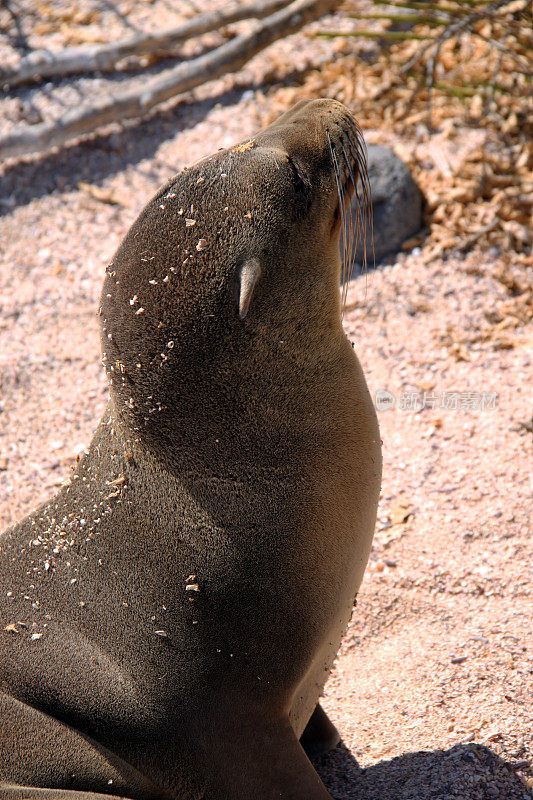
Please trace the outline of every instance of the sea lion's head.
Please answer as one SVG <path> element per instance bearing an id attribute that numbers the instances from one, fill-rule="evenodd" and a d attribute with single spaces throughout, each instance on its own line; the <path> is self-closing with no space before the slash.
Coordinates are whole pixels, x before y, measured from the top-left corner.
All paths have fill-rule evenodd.
<path id="1" fill-rule="evenodd" d="M 173 427 L 173 413 L 195 405 L 202 396 L 223 404 L 232 384 L 249 380 L 254 371 L 241 373 L 252 362 L 269 371 L 277 357 L 278 342 L 306 344 L 327 340 L 328 332 L 341 331 L 339 290 L 340 272 L 339 239 L 342 220 L 358 181 L 365 191 L 367 186 L 363 138 L 350 111 L 335 100 L 303 101 L 255 136 L 235 146 L 217 152 L 176 175 L 153 198 L 130 229 L 107 270 L 100 307 L 104 359 L 115 403 L 137 430 L 151 431 L 155 420 Z"/>

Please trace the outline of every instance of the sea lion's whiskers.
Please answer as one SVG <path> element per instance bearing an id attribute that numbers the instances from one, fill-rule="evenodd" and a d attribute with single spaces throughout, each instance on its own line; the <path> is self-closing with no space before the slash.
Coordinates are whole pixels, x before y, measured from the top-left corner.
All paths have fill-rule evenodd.
<path id="1" fill-rule="evenodd" d="M 368 276 L 367 259 L 367 250 L 368 228 L 370 228 L 370 237 L 373 256 L 373 264 L 375 268 L 375 261 L 373 239 L 373 223 L 371 190 L 368 172 L 366 146 L 360 129 L 356 128 L 355 142 L 350 141 L 350 152 L 353 156 L 352 161 L 346 155 L 352 181 L 355 189 L 356 202 L 356 215 L 357 225 L 355 245 L 356 250 L 360 234 L 362 238 L 363 250 L 363 268 L 366 277 Z M 358 174 L 355 178 L 351 164 L 353 160 L 358 166 Z M 361 186 L 361 196 L 358 190 Z"/>
<path id="2" fill-rule="evenodd" d="M 345 230 L 347 230 L 346 245 L 346 252 L 344 261 L 342 291 L 342 303 L 343 311 L 346 303 L 348 282 L 351 271 L 353 260 L 354 226 L 355 228 L 354 213 L 350 200 L 344 213 L 345 215 Z"/>
<path id="3" fill-rule="evenodd" d="M 346 242 L 345 229 L 344 200 L 339 164 L 330 138 L 329 132 L 327 132 L 328 141 L 334 167 L 335 177 L 339 202 L 339 206 L 341 217 L 341 221 L 343 237 L 343 247 L 342 270 L 344 270 L 346 258 L 346 253 L 347 247 Z"/>
<path id="4" fill-rule="evenodd" d="M 364 237 L 365 232 L 364 225 L 365 220 L 362 220 L 361 201 L 358 185 L 360 178 L 359 169 L 356 177 L 352 167 L 352 160 L 358 161 L 358 156 L 354 159 L 352 154 L 352 159 L 347 152 L 342 141 L 341 144 L 350 178 L 353 187 L 356 203 L 350 202 L 350 227 L 351 231 L 350 264 L 350 268 L 353 263 L 360 236 Z M 355 226 L 353 223 L 353 216 L 355 213 Z"/>
<path id="5" fill-rule="evenodd" d="M 357 129 L 358 156 L 360 157 L 360 175 L 363 194 L 363 203 L 362 207 L 364 228 L 364 254 L 363 263 L 366 275 L 367 273 L 367 254 L 366 250 L 367 238 L 367 228 L 370 227 L 370 238 L 372 250 L 373 262 L 373 268 L 375 268 L 375 256 L 373 238 L 373 222 L 372 203 L 370 179 L 369 180 L 367 157 L 367 150 L 361 130 Z"/>
<path id="6" fill-rule="evenodd" d="M 355 257 L 360 235 L 362 235 L 361 205 L 358 187 L 358 177 L 355 176 L 352 167 L 352 160 L 358 160 L 350 157 L 343 143 L 341 140 L 341 145 L 343 152 L 346 166 L 353 189 L 355 198 L 357 202 L 350 201 L 347 211 L 348 225 L 350 234 L 348 240 L 348 258 L 346 268 L 346 279 L 343 285 L 343 307 L 346 303 L 348 284 L 348 279 Z"/>
<path id="7" fill-rule="evenodd" d="M 335 151 L 332 145 L 329 131 L 327 131 L 327 138 L 334 167 L 335 177 L 340 207 L 343 247 L 343 254 L 341 268 L 341 280 L 344 288 L 345 282 L 347 255 L 346 218 L 344 208 L 344 197 L 339 166 Z M 343 287 L 342 302 L 342 311 L 344 308 L 344 289 Z"/>

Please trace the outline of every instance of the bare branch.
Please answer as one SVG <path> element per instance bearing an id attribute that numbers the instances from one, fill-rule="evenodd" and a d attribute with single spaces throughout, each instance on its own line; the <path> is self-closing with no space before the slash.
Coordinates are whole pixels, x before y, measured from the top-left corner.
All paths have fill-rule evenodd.
<path id="1" fill-rule="evenodd" d="M 387 30 L 383 31 L 318 31 L 315 36 L 321 39 L 334 39 L 338 36 L 349 37 L 354 37 L 359 36 L 368 39 L 385 39 L 392 42 L 400 42 L 409 41 L 413 39 L 417 41 L 425 41 L 429 38 L 424 34 L 411 33 L 411 31 L 392 31 Z"/>
<path id="2" fill-rule="evenodd" d="M 105 97 L 92 106 L 72 109 L 55 121 L 42 123 L 23 130 L 0 137 L 0 158 L 15 157 L 32 153 L 40 153 L 80 136 L 93 133 L 100 127 L 107 124 L 144 116 L 156 106 L 163 102 L 228 73 L 239 70 L 250 59 L 277 39 L 294 33 L 311 21 L 332 10 L 337 4 L 337 0 L 294 0 L 289 6 L 267 18 L 250 34 L 242 35 L 206 54 L 168 70 L 141 87 L 127 88 L 117 97 Z"/>
<path id="3" fill-rule="evenodd" d="M 431 131 L 432 125 L 432 97 L 435 73 L 435 65 L 440 53 L 441 49 L 445 42 L 461 31 L 467 29 L 474 23 L 491 15 L 501 7 L 507 4 L 509 4 L 510 0 L 496 0 L 482 10 L 466 17 L 462 20 L 446 27 L 444 31 L 438 36 L 436 41 L 433 46 L 433 50 L 428 59 L 426 68 L 427 102 L 427 126 Z"/>
<path id="4" fill-rule="evenodd" d="M 533 71 L 529 67 L 525 58 L 494 38 L 486 36 L 479 31 L 473 30 L 472 33 L 493 46 L 494 48 L 499 50 L 501 54 L 506 54 L 513 59 L 520 69 L 521 72 L 526 75 L 531 76 Z"/>
<path id="5" fill-rule="evenodd" d="M 335 38 L 340 36 L 345 37 L 358 37 L 380 39 L 391 41 L 422 40 L 424 41 L 428 39 L 428 35 L 421 35 L 415 34 L 409 31 L 392 31 L 388 30 L 378 31 L 359 30 L 355 31 L 330 30 L 326 31 L 319 31 L 314 35 L 318 38 Z"/>
<path id="6" fill-rule="evenodd" d="M 471 249 L 482 237 L 495 229 L 500 223 L 500 219 L 495 217 L 491 222 L 479 229 L 476 233 L 454 246 L 452 249 L 464 253 Z"/>
<path id="7" fill-rule="evenodd" d="M 411 58 L 400 68 L 400 75 L 408 71 L 433 47 L 440 49 L 445 41 L 461 31 L 468 29 L 473 23 L 491 16 L 502 6 L 508 5 L 514 0 L 496 0 L 478 11 L 473 11 L 467 16 L 451 25 L 447 26 L 441 34 L 437 38 L 425 45 Z"/>
<path id="8" fill-rule="evenodd" d="M 164 54 L 185 41 L 242 20 L 252 18 L 261 19 L 275 12 L 287 4 L 286 0 L 257 0 L 249 4 L 239 5 L 200 15 L 170 30 L 149 34 L 144 33 L 108 44 L 78 47 L 73 47 L 59 53 L 42 50 L 36 51 L 21 60 L 16 67 L 6 70 L 0 69 L 0 85 L 10 88 L 24 84 L 38 82 L 51 77 L 60 77 L 97 71 L 109 71 L 125 58 L 142 56 L 155 53 Z"/>

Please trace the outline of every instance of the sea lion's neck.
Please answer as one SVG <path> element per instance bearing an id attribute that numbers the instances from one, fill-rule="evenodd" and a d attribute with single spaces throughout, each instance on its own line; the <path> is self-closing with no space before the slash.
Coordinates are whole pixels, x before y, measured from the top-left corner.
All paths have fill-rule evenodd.
<path id="1" fill-rule="evenodd" d="M 314 429 L 316 420 L 335 419 L 346 386 L 353 378 L 357 361 L 338 320 L 326 324 L 293 326 L 280 324 L 246 330 L 224 347 L 204 354 L 193 364 L 184 356 L 166 378 L 146 389 L 143 384 L 115 382 L 111 385 L 112 402 L 106 425 L 121 434 L 126 450 L 137 445 L 142 455 L 147 454 L 175 476 L 192 471 L 232 475 L 248 462 L 251 470 L 264 471 L 268 465 L 288 464 L 293 449 L 296 462 L 301 464 L 301 453 L 309 438 L 316 449 L 320 437 Z"/>
<path id="2" fill-rule="evenodd" d="M 270 507 L 275 515 L 283 513 L 290 487 L 306 481 L 312 494 L 316 476 L 315 463 L 334 447 L 332 435 L 349 438 L 358 404 L 351 387 L 357 383 L 360 368 L 351 347 L 341 332 L 331 332 L 321 340 L 307 343 L 296 331 L 291 334 L 299 343 L 298 347 L 288 338 L 268 342 L 262 337 L 263 349 L 251 347 L 246 353 L 233 352 L 227 359 L 219 358 L 209 383 L 189 397 L 173 398 L 154 406 L 154 414 L 132 426 L 129 405 L 124 409 L 111 398 L 88 451 L 57 500 L 71 511 L 75 502 L 80 517 L 89 518 L 82 535 L 103 541 L 104 533 L 110 548 L 118 551 L 124 544 L 113 541 L 115 530 L 135 529 L 140 519 L 142 528 L 182 524 L 194 531 L 194 524 L 203 525 L 202 496 L 218 497 L 217 509 L 228 509 L 215 522 L 222 528 L 233 525 L 231 506 L 237 497 L 242 518 L 246 507 Z M 153 547 L 166 546 L 156 535 Z"/>

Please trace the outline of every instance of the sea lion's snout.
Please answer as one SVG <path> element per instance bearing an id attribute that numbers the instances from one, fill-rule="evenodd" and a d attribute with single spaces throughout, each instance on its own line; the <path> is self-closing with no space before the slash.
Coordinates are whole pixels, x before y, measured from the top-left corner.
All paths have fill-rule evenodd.
<path id="1" fill-rule="evenodd" d="M 300 191 L 307 186 L 318 199 L 323 213 L 329 211 L 332 216 L 332 235 L 339 236 L 341 221 L 348 208 L 353 194 L 361 190 L 363 201 L 367 199 L 368 178 L 367 173 L 366 151 L 361 131 L 351 112 L 340 102 L 328 99 L 303 100 L 254 137 L 254 147 L 270 146 L 274 152 L 284 154 L 294 176 L 295 191 Z"/>

